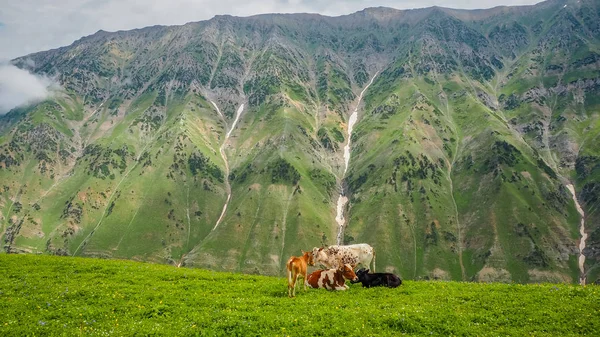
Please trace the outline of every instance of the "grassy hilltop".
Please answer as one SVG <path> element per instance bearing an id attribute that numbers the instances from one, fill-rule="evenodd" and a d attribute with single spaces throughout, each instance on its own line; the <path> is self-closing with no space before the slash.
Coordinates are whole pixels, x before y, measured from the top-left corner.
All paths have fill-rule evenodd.
<path id="1" fill-rule="evenodd" d="M 283 278 L 236 274 L 134 262 L 45 256 L 0 254 L 0 336 L 73 336 L 136 335 L 171 336 L 206 335 L 249 336 L 257 335 L 282 336 L 318 335 L 323 336 L 439 335 L 444 336 L 558 336 L 595 335 L 600 331 L 600 287 L 557 284 L 490 284 L 476 283 L 407 281 L 397 289 L 364 289 L 354 284 L 347 292 L 332 292 L 321 290 L 300 291 L 295 299 L 286 297 L 286 282 Z"/>

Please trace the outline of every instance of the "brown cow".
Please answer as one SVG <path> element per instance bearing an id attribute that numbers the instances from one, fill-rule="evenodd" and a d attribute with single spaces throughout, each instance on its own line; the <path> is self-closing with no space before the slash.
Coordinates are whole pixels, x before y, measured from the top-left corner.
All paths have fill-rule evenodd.
<path id="1" fill-rule="evenodd" d="M 318 270 L 314 272 L 309 275 L 307 281 L 309 285 L 313 288 L 324 288 L 330 290 L 345 290 L 349 288 L 345 283 L 345 279 L 348 279 L 352 281 L 358 281 L 358 278 L 354 272 L 350 264 L 343 264 L 338 269 Z"/>
<path id="2" fill-rule="evenodd" d="M 300 257 L 291 256 L 286 265 L 288 273 L 288 297 L 295 297 L 295 292 L 297 280 L 300 275 L 304 278 L 304 289 L 306 292 L 307 270 L 307 265 L 314 266 L 314 261 L 312 252 L 306 252 L 302 251 L 303 255 Z"/>

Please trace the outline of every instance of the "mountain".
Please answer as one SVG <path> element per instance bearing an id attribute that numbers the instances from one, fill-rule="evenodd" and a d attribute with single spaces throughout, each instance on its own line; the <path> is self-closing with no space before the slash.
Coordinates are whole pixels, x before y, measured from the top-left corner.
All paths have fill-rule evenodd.
<path id="1" fill-rule="evenodd" d="M 600 0 L 551 0 L 531 6 L 500 7 L 484 10 L 459 10 L 436 7 L 411 10 L 371 8 L 346 16 L 328 17 L 312 14 L 273 14 L 248 17 L 217 16 L 211 20 L 170 27 L 158 26 L 114 33 L 101 31 L 61 48 L 29 55 L 11 61 L 15 66 L 56 79 L 63 88 L 51 98 L 36 105 L 14 109 L 0 118 L 0 230 L 4 251 L 143 260 L 185 266 L 263 274 L 282 274 L 287 257 L 321 245 L 369 242 L 375 249 L 377 269 L 396 272 L 404 278 L 520 282 L 578 282 L 582 275 L 592 282 L 600 275 L 600 217 L 599 213 L 600 149 L 595 143 L 600 135 Z M 583 219 L 587 239 L 582 244 L 579 220 Z M 349 142 L 350 158 L 343 156 Z M 356 125 L 350 118 L 356 109 Z"/>

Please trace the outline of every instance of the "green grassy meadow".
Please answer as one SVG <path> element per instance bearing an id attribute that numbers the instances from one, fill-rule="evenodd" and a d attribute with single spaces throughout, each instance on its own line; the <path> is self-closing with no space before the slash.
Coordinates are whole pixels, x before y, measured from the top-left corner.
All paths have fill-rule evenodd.
<path id="1" fill-rule="evenodd" d="M 456 336 L 558 336 L 596 335 L 600 328 L 600 287 L 557 284 L 496 284 L 426 281 L 406 281 L 397 289 L 380 288 L 364 289 L 358 283 L 345 292 L 309 289 L 306 293 L 299 289 L 296 299 L 287 298 L 286 280 L 282 278 L 217 272 L 136 262 L 48 256 L 0 254 L 0 336 L 148 336 L 185 336 L 208 335 L 246 336 L 263 335 L 271 336 L 330 335 L 341 336 L 425 335 Z"/>

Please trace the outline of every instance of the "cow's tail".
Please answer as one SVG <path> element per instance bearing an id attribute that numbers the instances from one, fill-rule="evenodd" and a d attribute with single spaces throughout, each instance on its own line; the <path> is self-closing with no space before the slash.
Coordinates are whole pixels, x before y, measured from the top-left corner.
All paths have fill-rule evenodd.
<path id="1" fill-rule="evenodd" d="M 375 273 L 376 271 L 375 267 L 376 261 L 376 255 L 375 250 L 373 247 L 373 251 L 372 268 L 372 272 Z"/>

